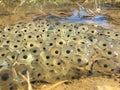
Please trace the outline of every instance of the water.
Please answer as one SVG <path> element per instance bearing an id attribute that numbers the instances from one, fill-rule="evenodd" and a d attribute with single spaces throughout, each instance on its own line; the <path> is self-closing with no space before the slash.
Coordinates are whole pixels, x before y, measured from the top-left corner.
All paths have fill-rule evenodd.
<path id="1" fill-rule="evenodd" d="M 89 24 L 94 25 L 101 26 L 108 29 L 112 28 L 109 23 L 107 19 L 106 19 L 104 15 L 100 14 L 97 15 L 93 17 L 85 17 L 83 16 L 88 14 L 86 10 L 85 9 L 81 9 L 79 12 L 79 10 L 75 10 L 73 11 L 73 15 L 69 17 L 62 19 L 58 20 L 61 22 L 71 22 L 85 24 Z M 80 17 L 78 13 L 80 12 Z M 90 14 L 90 13 L 89 12 L 89 14 Z"/>

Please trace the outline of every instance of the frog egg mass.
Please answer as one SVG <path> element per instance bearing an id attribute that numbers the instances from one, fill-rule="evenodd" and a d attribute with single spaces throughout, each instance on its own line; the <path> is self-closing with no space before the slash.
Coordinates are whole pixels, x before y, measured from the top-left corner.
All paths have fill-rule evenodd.
<path id="1" fill-rule="evenodd" d="M 109 30 L 99 27 L 95 27 L 91 25 L 87 25 L 76 23 L 59 23 L 55 21 L 53 22 L 48 21 L 50 20 L 40 20 L 39 22 L 21 23 L 11 26 L 7 26 L 2 30 L 1 28 L 0 33 L 0 87 L 4 90 L 17 90 L 17 85 L 24 81 L 20 75 L 18 74 L 26 75 L 28 71 L 30 75 L 30 81 L 42 81 L 51 82 L 53 83 L 59 80 L 63 80 L 76 79 L 80 78 L 82 76 L 87 76 L 89 75 L 89 71 L 93 73 L 91 74 L 101 75 L 105 75 L 120 74 L 120 32 L 115 31 L 113 30 Z"/>

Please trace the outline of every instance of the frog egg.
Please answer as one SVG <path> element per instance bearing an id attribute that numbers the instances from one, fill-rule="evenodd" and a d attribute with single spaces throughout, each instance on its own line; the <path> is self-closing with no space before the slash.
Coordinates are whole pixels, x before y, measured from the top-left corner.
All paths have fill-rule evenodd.
<path id="1" fill-rule="evenodd" d="M 49 49 L 50 49 L 55 46 L 56 42 L 55 44 L 55 41 L 51 40 L 48 40 L 45 44 L 48 48 Z"/>
<path id="2" fill-rule="evenodd" d="M 53 62 L 54 68 L 53 68 L 55 72 L 61 75 L 66 75 L 70 68 L 70 65 L 68 61 L 70 61 L 62 58 L 53 58 Z"/>
<path id="3" fill-rule="evenodd" d="M 12 42 L 13 40 L 9 38 L 10 39 L 3 40 L 1 47 L 2 45 L 2 47 L 6 46 L 10 47 L 9 46 Z"/>
<path id="4" fill-rule="evenodd" d="M 86 66 L 88 62 L 82 55 L 74 55 L 72 61 L 71 59 L 71 64 L 74 64 L 81 67 Z"/>
<path id="5" fill-rule="evenodd" d="M 29 23 L 27 23 L 25 27 L 30 28 L 28 29 L 33 29 L 35 27 L 35 23 L 31 22 Z"/>
<path id="6" fill-rule="evenodd" d="M 31 41 L 36 40 L 35 35 L 34 37 L 34 33 L 28 33 L 24 35 L 24 39 L 27 41 Z"/>
<path id="7" fill-rule="evenodd" d="M 54 33 L 46 33 L 48 34 L 44 34 L 46 35 L 46 39 L 44 40 L 51 40 L 51 37 L 55 36 L 54 35 Z"/>
<path id="8" fill-rule="evenodd" d="M 40 56 L 36 56 L 35 58 L 34 56 L 34 60 L 31 62 L 31 66 L 34 68 L 38 68 L 38 66 L 41 67 L 46 67 L 42 64 L 42 60 Z"/>
<path id="9" fill-rule="evenodd" d="M 26 76 L 28 71 L 30 74 L 31 72 L 30 67 L 28 65 L 22 64 L 16 64 L 14 67 L 17 75 L 18 77 L 16 78 L 21 78 L 22 80 L 21 76 L 19 76 L 19 74 L 20 72 L 21 74 Z"/>
<path id="10" fill-rule="evenodd" d="M 6 56 L 12 63 L 16 63 L 15 62 L 17 59 L 19 53 L 15 51 L 11 52 L 9 52 Z"/>
<path id="11" fill-rule="evenodd" d="M 1 36 L 1 37 L 5 39 L 11 36 L 11 34 L 3 32 Z"/>
<path id="12" fill-rule="evenodd" d="M 40 47 L 41 43 L 40 43 L 36 41 L 29 41 L 24 43 L 24 47 L 27 47 L 25 48 L 30 49 L 34 47 Z"/>
<path id="13" fill-rule="evenodd" d="M 18 29 L 17 30 L 25 27 L 26 24 L 22 22 L 18 22 L 18 23 L 14 25 L 14 29 Z"/>
<path id="14" fill-rule="evenodd" d="M 88 39 L 80 39 L 77 43 L 79 44 L 77 45 L 84 46 L 82 47 L 87 46 L 91 45 L 91 43 Z"/>
<path id="15" fill-rule="evenodd" d="M 18 90 L 18 82 L 14 81 L 10 81 L 12 82 L 6 84 L 2 86 L 1 85 L 1 90 Z"/>
<path id="16" fill-rule="evenodd" d="M 76 42 L 72 40 L 73 41 L 70 41 L 66 44 L 71 47 L 76 47 L 77 43 Z"/>
<path id="17" fill-rule="evenodd" d="M 120 32 L 113 32 L 113 35 L 111 36 L 113 40 L 114 39 L 120 40 Z"/>
<path id="18" fill-rule="evenodd" d="M 0 57 L 6 57 L 6 56 L 9 51 L 9 50 L 4 49 L 6 48 L 0 48 Z"/>
<path id="19" fill-rule="evenodd" d="M 78 42 L 79 41 L 79 37 L 77 36 L 72 36 L 71 39 L 71 41 Z"/>
<path id="20" fill-rule="evenodd" d="M 72 39 L 70 38 L 74 35 L 71 33 L 66 33 L 62 35 L 62 38 L 65 38 L 63 39 L 68 41 Z"/>
<path id="21" fill-rule="evenodd" d="M 7 26 L 4 28 L 4 32 L 7 33 L 11 33 L 13 31 L 13 27 L 11 26 Z"/>
<path id="22" fill-rule="evenodd" d="M 83 26 L 79 26 L 78 30 L 81 30 L 81 33 L 83 33 L 87 32 L 89 28 L 87 27 L 89 26 L 81 25 Z"/>
<path id="23" fill-rule="evenodd" d="M 55 57 L 59 57 L 61 54 L 61 48 L 59 47 L 55 47 L 57 46 L 53 47 L 50 49 L 51 55 L 53 55 Z"/>
<path id="24" fill-rule="evenodd" d="M 118 56 L 117 55 L 117 53 L 113 50 L 115 49 L 110 48 L 106 48 L 108 49 L 103 50 L 103 55 L 109 58 L 114 57 Z"/>
<path id="25" fill-rule="evenodd" d="M 16 37 L 13 37 L 18 39 L 19 38 L 24 38 L 24 33 L 20 31 L 18 32 L 14 35 Z"/>
<path id="26" fill-rule="evenodd" d="M 61 38 L 57 38 L 56 41 L 56 46 L 63 47 L 66 43 L 66 41 L 65 40 Z"/>
<path id="27" fill-rule="evenodd" d="M 107 74 L 105 73 L 110 73 L 108 74 L 112 73 L 114 72 L 111 72 L 117 68 L 117 65 L 115 61 L 114 63 L 114 61 L 110 59 L 111 60 L 103 59 L 101 60 L 97 60 L 93 63 L 91 68 L 93 72 L 97 72 Z"/>
<path id="28" fill-rule="evenodd" d="M 67 72 L 67 73 L 65 77 L 64 76 L 65 81 L 67 79 L 68 80 L 75 79 L 79 79 L 82 75 L 82 71 L 80 69 L 72 68 Z"/>
<path id="29" fill-rule="evenodd" d="M 75 48 L 68 46 L 64 46 L 62 49 L 62 55 L 61 53 L 62 57 L 68 58 L 71 57 L 73 57 L 75 50 Z"/>
<path id="30" fill-rule="evenodd" d="M 10 47 L 11 52 L 12 50 L 16 50 L 22 47 L 23 45 L 20 43 L 15 42 L 11 42 L 9 47 Z"/>
<path id="31" fill-rule="evenodd" d="M 29 33 L 31 32 L 29 28 L 25 27 L 19 30 L 24 33 L 24 34 Z"/>
<path id="32" fill-rule="evenodd" d="M 111 30 L 105 30 L 104 29 L 103 34 L 109 37 L 111 37 L 113 35 L 113 31 Z"/>
<path id="33" fill-rule="evenodd" d="M 105 49 L 110 47 L 111 46 L 109 42 L 110 41 L 108 41 L 105 39 L 100 39 L 97 44 L 97 46 L 101 48 L 101 49 Z"/>
<path id="34" fill-rule="evenodd" d="M 53 59 L 51 58 L 53 57 L 50 53 L 46 51 L 42 51 L 40 54 L 41 59 L 42 57 L 43 62 L 48 62 Z"/>
<path id="35" fill-rule="evenodd" d="M 3 59 L 1 56 L 0 61 L 0 67 L 1 71 L 3 68 L 7 68 L 11 66 L 11 61 L 8 59 L 3 57 Z"/>
<path id="36" fill-rule="evenodd" d="M 34 34 L 34 35 L 36 39 L 36 40 L 40 40 L 42 37 L 42 35 L 38 32 Z"/>
<path id="37" fill-rule="evenodd" d="M 41 67 L 37 68 L 33 68 L 31 72 L 31 75 L 29 75 L 33 78 L 31 78 L 31 82 L 34 81 L 44 81 L 45 77 L 45 70 Z"/>
<path id="38" fill-rule="evenodd" d="M 23 63 L 27 65 L 30 65 L 31 63 L 34 59 L 34 57 L 30 52 L 26 51 L 25 52 L 21 52 L 18 56 L 17 61 L 18 62 L 22 64 Z"/>
<path id="39" fill-rule="evenodd" d="M 64 29 L 62 28 L 55 28 L 55 33 L 59 35 L 64 34 Z"/>
<path id="40" fill-rule="evenodd" d="M 71 27 L 70 29 L 70 27 L 66 29 L 65 32 L 66 33 L 75 34 L 75 30 Z"/>
<path id="41" fill-rule="evenodd" d="M 75 35 L 79 35 L 78 36 L 81 34 L 81 30 L 79 29 L 75 29 Z"/>
<path id="42" fill-rule="evenodd" d="M 98 41 L 97 38 L 98 37 L 93 36 L 89 36 L 88 39 L 91 43 L 92 45 L 96 45 Z"/>
<path id="43" fill-rule="evenodd" d="M 35 56 L 39 56 L 40 52 L 41 52 L 39 48 L 40 47 L 34 47 L 30 49 L 31 54 Z"/>
<path id="44" fill-rule="evenodd" d="M 87 33 L 91 34 L 92 35 L 97 35 L 98 33 L 99 32 L 95 29 L 91 29 L 93 28 L 89 29 Z"/>
<path id="45" fill-rule="evenodd" d="M 4 69 L 0 71 L 0 85 L 3 86 L 12 82 L 13 80 L 13 74 L 11 70 L 9 69 Z"/>

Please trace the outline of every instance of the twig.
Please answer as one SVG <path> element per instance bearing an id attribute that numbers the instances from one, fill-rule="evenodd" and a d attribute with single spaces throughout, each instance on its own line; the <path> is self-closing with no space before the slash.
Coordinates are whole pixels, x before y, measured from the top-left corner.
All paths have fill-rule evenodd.
<path id="1" fill-rule="evenodd" d="M 28 90 L 33 90 L 31 85 L 30 80 L 29 72 L 27 70 L 27 77 L 26 77 L 20 73 L 18 74 L 27 82 L 28 86 Z"/>

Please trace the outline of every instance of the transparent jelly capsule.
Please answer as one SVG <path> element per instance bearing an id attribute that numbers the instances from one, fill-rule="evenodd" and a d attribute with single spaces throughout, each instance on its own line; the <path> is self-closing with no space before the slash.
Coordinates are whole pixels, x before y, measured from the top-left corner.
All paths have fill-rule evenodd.
<path id="1" fill-rule="evenodd" d="M 32 67 L 35 68 L 42 67 L 46 67 L 42 64 L 42 60 L 40 56 L 36 56 L 32 62 L 31 63 Z"/>
<path id="2" fill-rule="evenodd" d="M 111 37 L 113 35 L 113 31 L 111 30 L 105 30 L 104 29 L 103 34 L 109 37 Z"/>
<path id="3" fill-rule="evenodd" d="M 108 73 L 109 74 L 114 73 L 112 72 L 118 68 L 117 64 L 114 60 L 110 59 L 104 58 L 105 59 L 97 60 L 94 62 L 93 63 L 91 68 L 93 72 L 104 73 L 102 74 Z"/>
<path id="4" fill-rule="evenodd" d="M 26 76 L 28 71 L 30 73 L 31 73 L 31 69 L 29 65 L 21 64 L 16 64 L 14 67 L 16 72 L 20 79 L 21 78 L 22 79 L 20 75 L 19 77 L 19 73 L 21 73 L 21 74 Z"/>
<path id="5" fill-rule="evenodd" d="M 21 52 L 18 56 L 17 61 L 22 64 L 22 63 L 27 65 L 31 65 L 31 63 L 34 59 L 34 57 L 30 52 L 26 51 L 25 52 Z"/>
<path id="6" fill-rule="evenodd" d="M 32 41 L 36 40 L 36 38 L 34 34 L 35 33 L 30 32 L 32 33 L 28 33 L 24 35 L 24 39 L 27 41 Z"/>
<path id="7" fill-rule="evenodd" d="M 62 47 L 66 44 L 66 40 L 65 40 L 62 38 L 57 38 L 56 41 L 56 46 Z"/>
<path id="8" fill-rule="evenodd" d="M 53 62 L 54 68 L 52 68 L 56 71 L 55 72 L 59 74 L 64 75 L 67 73 L 70 68 L 69 60 L 61 59 L 61 57 L 57 58 L 53 58 Z"/>
<path id="9" fill-rule="evenodd" d="M 1 90 L 18 90 L 18 82 L 14 81 L 10 81 L 12 82 L 5 84 L 1 86 Z"/>
<path id="10" fill-rule="evenodd" d="M 9 51 L 9 50 L 4 49 L 6 48 L 0 48 L 0 57 L 6 57 L 6 56 Z"/>
<path id="11" fill-rule="evenodd" d="M 35 27 L 35 23 L 33 22 L 29 22 L 31 23 L 27 23 L 25 27 L 30 28 L 28 29 L 33 29 Z"/>
<path id="12" fill-rule="evenodd" d="M 71 33 L 66 33 L 62 35 L 62 38 L 65 38 L 63 39 L 68 41 L 72 39 L 70 38 L 74 35 Z"/>
<path id="13" fill-rule="evenodd" d="M 80 39 L 77 43 L 79 44 L 77 45 L 84 46 L 82 47 L 87 46 L 91 45 L 91 43 L 88 39 Z"/>
<path id="14" fill-rule="evenodd" d="M 49 40 L 44 44 L 50 49 L 56 45 L 55 41 L 51 40 Z"/>
<path id="15" fill-rule="evenodd" d="M 68 27 L 70 28 L 66 28 L 65 33 L 69 33 L 74 35 L 75 33 L 75 29 L 74 31 L 73 27 Z"/>
<path id="16" fill-rule="evenodd" d="M 67 79 L 68 80 L 75 79 L 79 79 L 82 75 L 82 71 L 79 69 L 75 68 L 71 68 L 67 73 L 65 77 L 62 77 L 66 80 Z"/>
<path id="17" fill-rule="evenodd" d="M 20 22 L 14 25 L 14 29 L 18 29 L 17 30 L 24 28 L 26 24 L 22 22 Z"/>
<path id="18" fill-rule="evenodd" d="M 89 28 L 87 27 L 89 26 L 83 25 L 81 27 L 80 25 L 78 29 L 82 31 L 80 32 L 83 33 L 87 32 Z"/>
<path id="19" fill-rule="evenodd" d="M 10 46 L 10 49 L 11 51 L 16 50 L 24 46 L 20 43 L 16 42 L 11 42 L 9 48 Z"/>
<path id="20" fill-rule="evenodd" d="M 116 57 L 118 55 L 115 51 L 115 50 L 111 48 L 106 48 L 108 49 L 103 50 L 103 56 L 110 58 L 112 57 Z"/>
<path id="21" fill-rule="evenodd" d="M 37 41 L 38 40 L 42 39 L 42 37 L 41 33 L 38 32 L 34 34 L 34 35 Z"/>
<path id="22" fill-rule="evenodd" d="M 30 49 L 31 54 L 35 56 L 39 56 L 41 51 L 40 52 L 40 48 L 38 47 L 34 47 Z"/>
<path id="23" fill-rule="evenodd" d="M 76 65 L 77 66 L 81 66 L 79 67 L 85 66 L 86 66 L 86 65 L 88 62 L 88 60 L 84 59 L 86 58 L 81 55 L 74 55 L 72 61 L 71 59 L 71 63 Z"/>
<path id="24" fill-rule="evenodd" d="M 13 31 L 13 27 L 11 26 L 7 26 L 4 28 L 4 32 L 7 33 L 11 33 Z"/>
<path id="25" fill-rule="evenodd" d="M 100 39 L 97 44 L 99 48 L 100 47 L 101 49 L 105 49 L 111 47 L 110 42 L 104 38 L 102 39 Z"/>
<path id="26" fill-rule="evenodd" d="M 8 38 L 3 41 L 1 46 L 4 46 L 2 47 L 7 46 L 8 46 L 8 48 L 13 41 L 13 39 L 12 38 Z"/>
<path id="27" fill-rule="evenodd" d="M 24 47 L 27 47 L 25 48 L 30 49 L 34 47 L 40 47 L 41 43 L 40 43 L 36 41 L 29 41 L 24 43 Z"/>
<path id="28" fill-rule="evenodd" d="M 59 57 L 61 54 L 61 48 L 59 47 L 55 47 L 57 46 L 53 47 L 50 49 L 51 56 L 52 55 L 55 57 Z"/>
<path id="29" fill-rule="evenodd" d="M 66 44 L 71 47 L 76 47 L 77 43 L 76 42 L 72 40 L 73 41 L 70 41 Z"/>
<path id="30" fill-rule="evenodd" d="M 11 66 L 11 61 L 9 59 L 5 58 L 0 58 L 0 70 L 5 69 L 3 68 L 7 68 Z"/>
<path id="31" fill-rule="evenodd" d="M 88 39 L 91 43 L 92 45 L 96 45 L 98 41 L 97 37 L 93 36 L 89 36 Z"/>
<path id="32" fill-rule="evenodd" d="M 11 52 L 10 52 L 5 56 L 13 63 L 15 63 L 17 59 L 19 53 L 15 51 Z"/>
<path id="33" fill-rule="evenodd" d="M 46 51 L 44 51 L 40 53 L 40 57 L 42 58 L 43 62 L 47 62 L 51 61 L 53 56 L 48 52 Z"/>
<path id="34" fill-rule="evenodd" d="M 14 38 L 24 38 L 24 33 L 20 31 L 16 33 Z"/>
<path id="35" fill-rule="evenodd" d="M 9 69 L 4 69 L 0 71 L 0 85 L 3 86 L 12 82 L 13 80 L 13 74 L 11 70 Z"/>
<path id="36" fill-rule="evenodd" d="M 64 32 L 65 32 L 63 28 L 60 28 L 56 27 L 55 29 L 55 33 L 59 35 L 64 34 Z"/>
<path id="37" fill-rule="evenodd" d="M 91 28 L 92 29 L 89 29 L 87 33 L 88 33 L 92 35 L 97 35 L 98 33 L 99 32 L 95 29 Z"/>
<path id="38" fill-rule="evenodd" d="M 113 32 L 113 35 L 110 37 L 113 39 L 120 40 L 120 32 Z"/>
<path id="39" fill-rule="evenodd" d="M 19 30 L 24 33 L 24 34 L 32 32 L 28 29 L 30 28 L 25 27 Z"/>
<path id="40" fill-rule="evenodd" d="M 45 69 L 44 69 L 41 67 L 37 68 L 33 68 L 31 72 L 31 75 L 29 75 L 33 78 L 31 78 L 31 82 L 34 81 L 44 81 L 45 77 Z"/>
<path id="41" fill-rule="evenodd" d="M 70 58 L 68 57 L 73 57 L 75 50 L 75 48 L 73 47 L 68 46 L 64 46 L 62 49 L 62 55 L 61 53 L 62 57 L 63 57 Z"/>
<path id="42" fill-rule="evenodd" d="M 79 37 L 77 36 L 72 36 L 71 39 L 71 41 L 78 42 L 79 41 Z"/>

